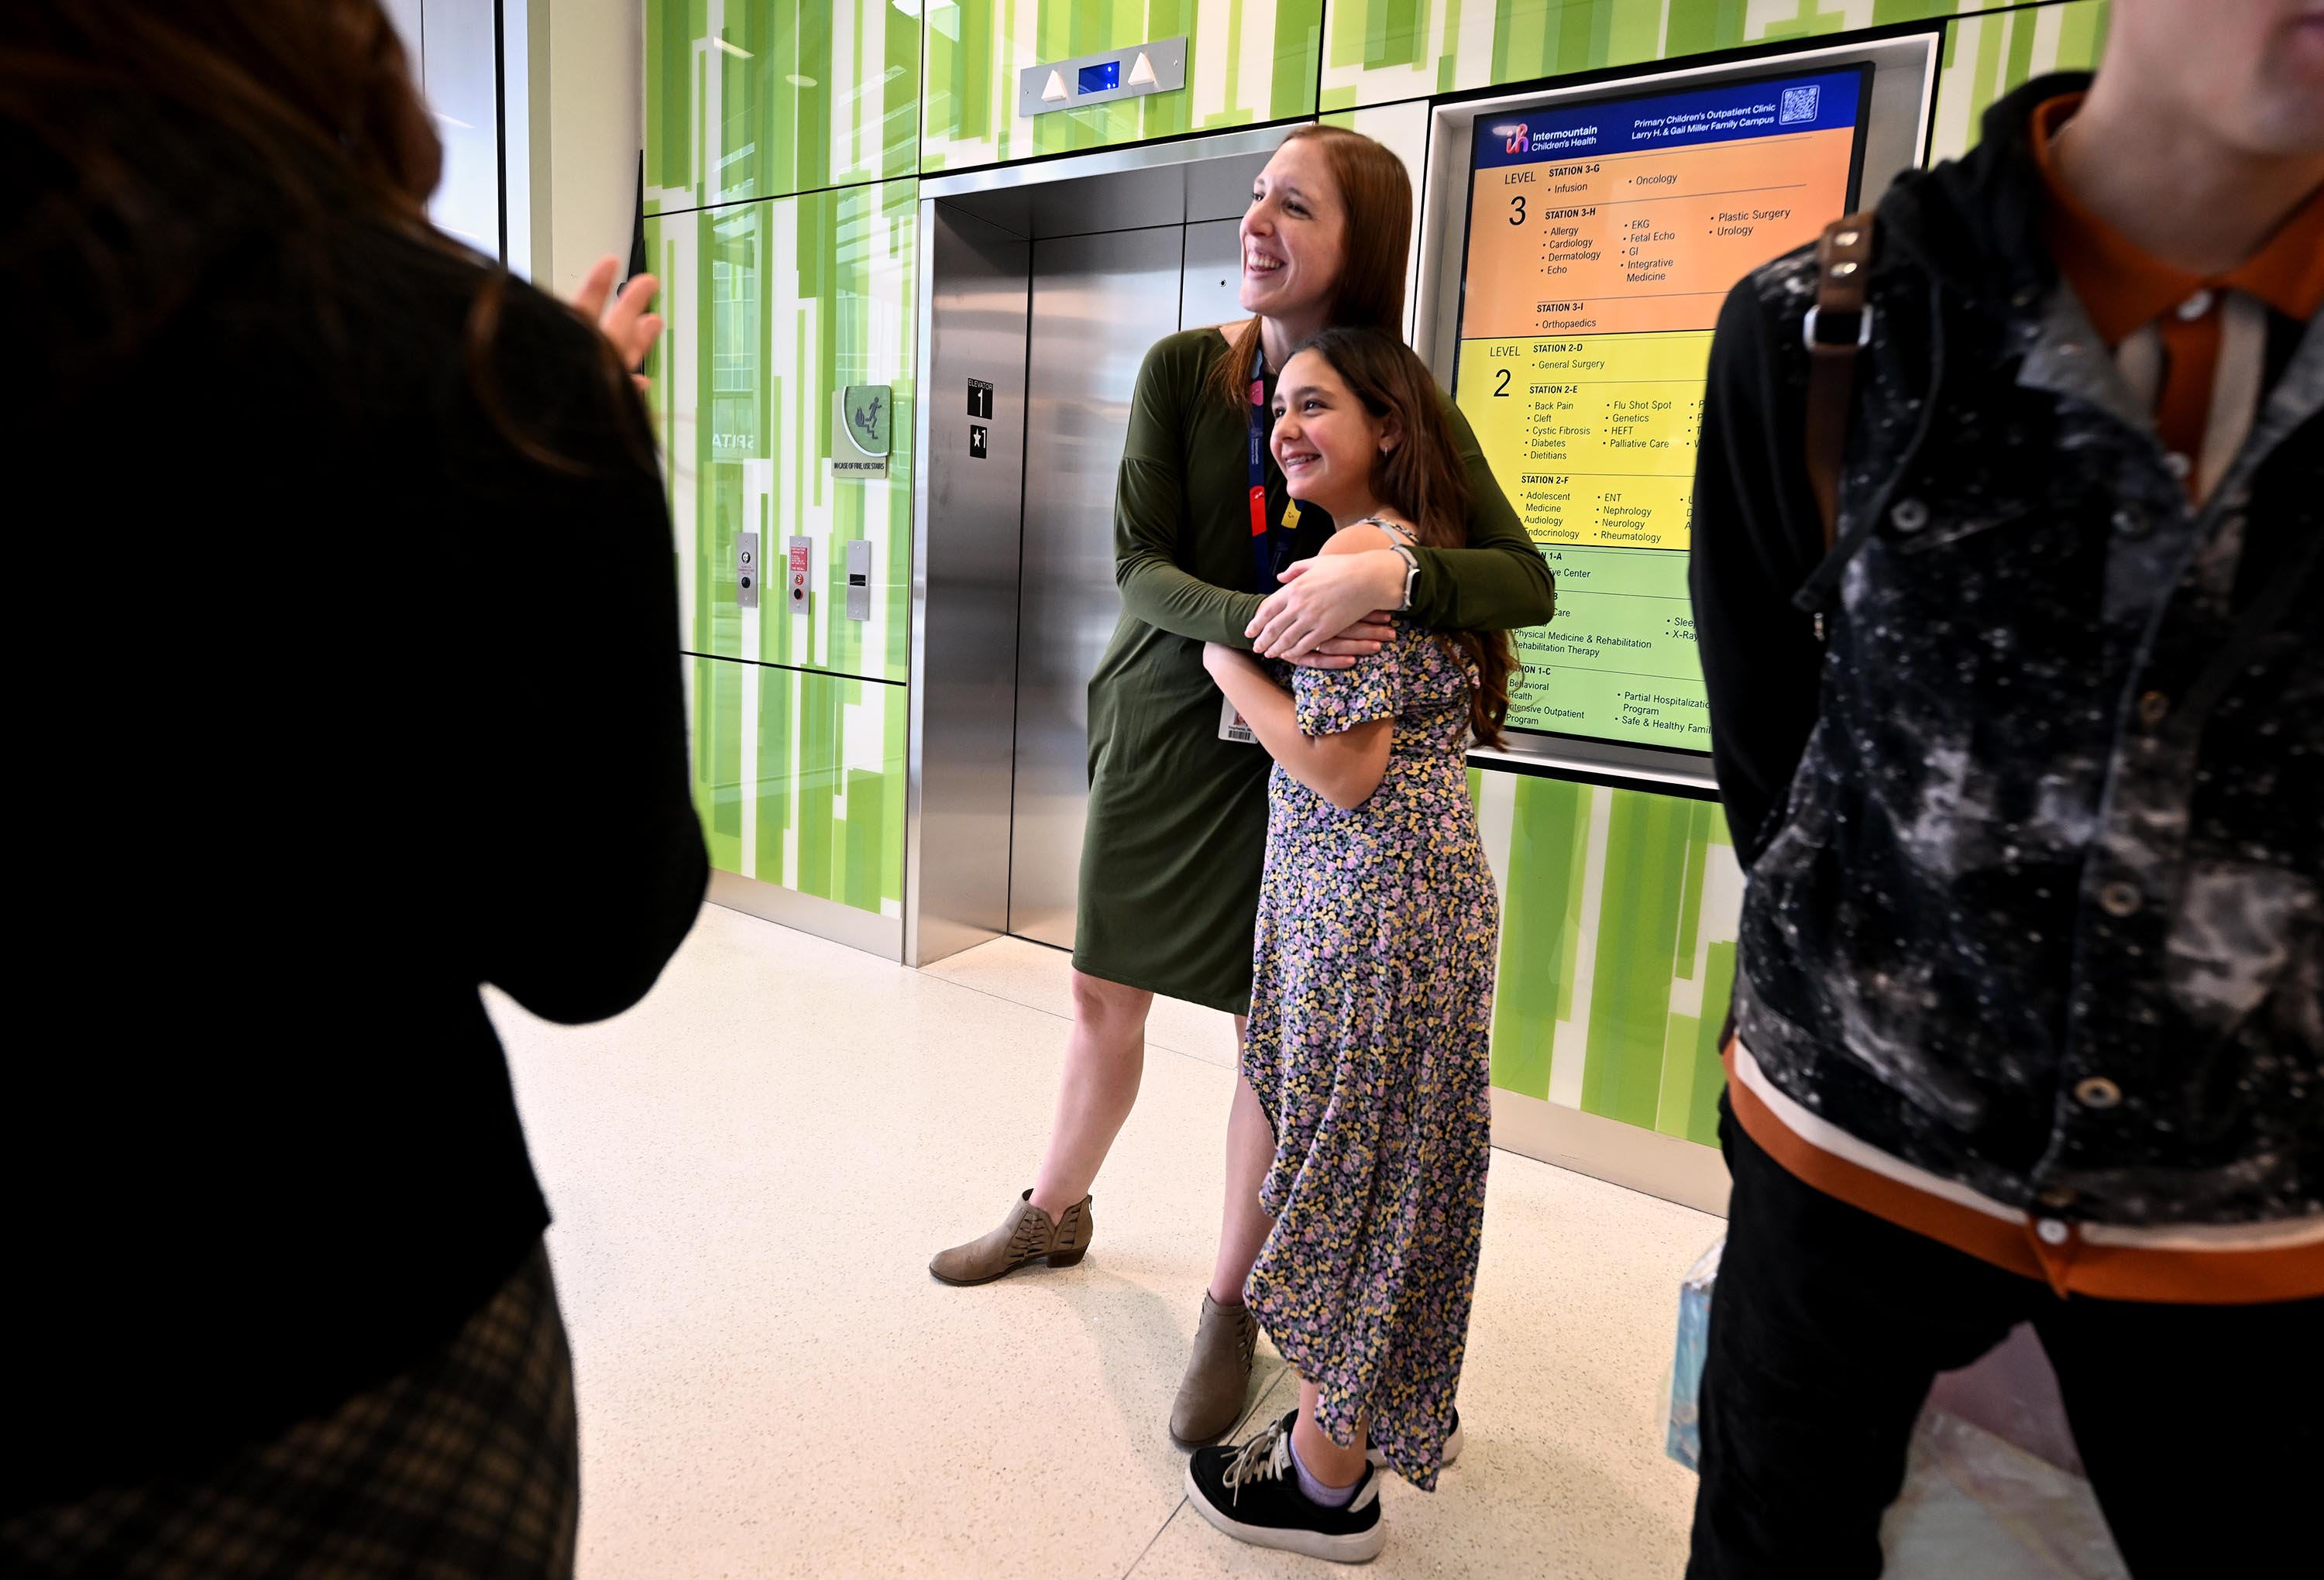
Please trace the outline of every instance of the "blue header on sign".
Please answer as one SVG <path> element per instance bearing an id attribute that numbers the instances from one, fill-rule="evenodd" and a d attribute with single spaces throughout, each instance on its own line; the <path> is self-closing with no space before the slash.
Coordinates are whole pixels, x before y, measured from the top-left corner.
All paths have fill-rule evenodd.
<path id="1" fill-rule="evenodd" d="M 1563 107 L 1553 106 L 1477 120 L 1474 167 L 1484 168 L 1577 159 L 1832 129 L 1855 128 L 1865 75 L 1860 66 L 1829 72 Z"/>

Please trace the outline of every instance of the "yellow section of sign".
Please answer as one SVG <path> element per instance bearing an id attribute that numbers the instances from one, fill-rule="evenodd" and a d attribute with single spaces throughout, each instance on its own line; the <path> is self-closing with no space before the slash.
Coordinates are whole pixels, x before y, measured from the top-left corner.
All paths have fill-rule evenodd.
<path id="1" fill-rule="evenodd" d="M 1454 392 L 1494 473 L 1538 542 L 1683 550 L 1687 547 L 1692 481 L 1711 333 L 1690 331 L 1462 341 Z"/>

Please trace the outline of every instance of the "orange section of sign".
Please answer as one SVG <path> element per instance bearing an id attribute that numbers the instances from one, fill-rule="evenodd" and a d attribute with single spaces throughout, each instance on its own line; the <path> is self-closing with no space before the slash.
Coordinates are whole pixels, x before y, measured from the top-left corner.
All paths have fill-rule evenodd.
<path id="1" fill-rule="evenodd" d="M 1480 170 L 1474 180 L 1462 337 L 1471 339 L 1562 334 L 1710 329 L 1729 289 L 1752 269 L 1818 236 L 1823 225 L 1844 212 L 1854 133 L 1835 130 Z"/>

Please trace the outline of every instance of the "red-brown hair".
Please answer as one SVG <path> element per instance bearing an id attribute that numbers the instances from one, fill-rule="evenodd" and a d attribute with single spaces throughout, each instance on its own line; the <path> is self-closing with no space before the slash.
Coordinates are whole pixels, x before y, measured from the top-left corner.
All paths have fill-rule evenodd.
<path id="1" fill-rule="evenodd" d="M 1343 255 L 1328 317 L 1331 325 L 1375 328 L 1399 335 L 1403 323 L 1413 211 L 1411 179 L 1398 157 L 1374 139 L 1344 128 L 1312 124 L 1293 128 L 1283 142 L 1318 141 L 1346 213 Z M 1211 391 L 1238 409 L 1245 402 L 1250 372 L 1260 353 L 1261 319 L 1253 317 L 1231 337 L 1231 350 L 1210 376 Z"/>
<path id="2" fill-rule="evenodd" d="M 1466 547 L 1470 491 L 1467 473 L 1440 390 L 1426 365 L 1392 329 L 1335 327 L 1323 330 L 1298 349 L 1322 357 L 1375 419 L 1401 429 L 1401 440 L 1376 462 L 1372 487 L 1379 499 L 1413 524 L 1423 546 L 1442 548 Z M 1499 746 L 1510 705 L 1509 682 L 1517 666 L 1508 633 L 1441 629 L 1435 636 L 1474 663 L 1480 679 L 1471 701 L 1471 733 L 1484 745 Z"/>

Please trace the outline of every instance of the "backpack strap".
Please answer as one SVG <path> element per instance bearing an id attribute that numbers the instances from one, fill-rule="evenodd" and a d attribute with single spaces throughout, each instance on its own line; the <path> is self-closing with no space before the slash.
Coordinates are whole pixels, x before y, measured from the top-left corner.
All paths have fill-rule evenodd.
<path id="1" fill-rule="evenodd" d="M 1817 243 L 1817 298 L 1803 324 L 1803 339 L 1811 357 L 1804 422 L 1805 463 L 1821 523 L 1823 544 L 1827 556 L 1836 545 L 1838 494 L 1844 458 L 1858 355 L 1871 339 L 1875 314 L 1866 299 L 1866 280 L 1873 253 L 1874 213 L 1867 209 L 1830 223 Z M 1718 1040 L 1723 1052 L 1736 1038 L 1736 1017 L 1731 998 Z M 1818 612 L 1814 624 L 1819 642 L 1824 638 L 1824 617 Z"/>
<path id="2" fill-rule="evenodd" d="M 1872 256 L 1874 214 L 1867 209 L 1832 222 L 1825 227 L 1817 245 L 1817 299 L 1803 324 L 1803 339 L 1811 357 L 1805 413 L 1804 442 L 1807 470 L 1819 510 L 1827 554 L 1836 543 L 1839 484 L 1843 465 L 1857 357 L 1871 337 L 1875 314 L 1866 299 L 1866 279 Z"/>

